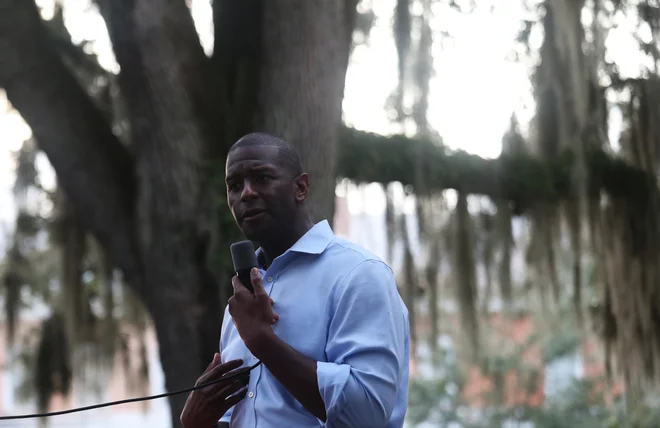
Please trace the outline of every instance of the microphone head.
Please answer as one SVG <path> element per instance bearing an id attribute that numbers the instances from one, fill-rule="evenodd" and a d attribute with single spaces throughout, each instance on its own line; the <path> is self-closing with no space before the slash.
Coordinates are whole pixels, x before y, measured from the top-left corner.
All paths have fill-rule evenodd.
<path id="1" fill-rule="evenodd" d="M 257 266 L 257 260 L 254 247 L 251 241 L 247 240 L 234 243 L 230 246 L 234 269 L 237 273 L 240 270 L 250 269 Z"/>

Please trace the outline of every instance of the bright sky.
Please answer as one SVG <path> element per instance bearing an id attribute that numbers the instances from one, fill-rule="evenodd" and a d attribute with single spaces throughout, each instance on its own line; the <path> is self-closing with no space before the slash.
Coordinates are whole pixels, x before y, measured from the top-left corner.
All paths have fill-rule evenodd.
<path id="1" fill-rule="evenodd" d="M 529 18 L 520 1 L 508 1 L 480 0 L 477 8 L 472 14 L 462 14 L 439 2 L 435 2 L 432 26 L 436 34 L 446 31 L 453 36 L 453 41 L 435 42 L 433 51 L 436 74 L 431 83 L 429 118 L 431 125 L 439 131 L 447 145 L 486 157 L 499 156 L 502 135 L 506 131 L 512 113 L 516 113 L 524 128 L 532 116 L 534 106 L 529 78 L 529 65 L 508 60 L 521 20 Z M 343 105 L 345 121 L 360 129 L 382 133 L 394 132 L 384 109 L 385 102 L 397 82 L 397 58 L 391 28 L 395 0 L 372 1 L 377 19 L 371 31 L 368 44 L 356 47 L 347 75 L 345 97 Z M 0 95 L 0 133 L 4 143 L 0 149 L 0 225 L 13 222 L 14 212 L 11 189 L 14 178 L 12 153 L 30 134 L 29 128 Z M 103 20 L 89 0 L 63 0 L 66 7 L 66 23 L 75 41 L 91 40 L 103 66 L 112 70 L 117 69 Z M 607 41 L 609 57 L 621 64 L 624 75 L 637 75 L 639 61 L 631 57 L 631 52 L 638 52 L 637 44 L 630 35 L 633 27 L 630 20 L 621 19 L 619 28 L 611 32 Z M 384 198 L 378 186 L 367 186 L 359 191 L 352 189 L 348 194 L 350 212 L 383 212 Z M 191 0 L 193 14 L 201 40 L 207 52 L 212 50 L 212 22 L 210 0 Z M 47 182 L 52 182 L 49 164 L 42 158 L 41 169 Z M 52 0 L 37 0 L 47 17 L 50 13 Z M 533 39 L 535 47 L 540 46 L 540 37 L 537 33 Z"/>

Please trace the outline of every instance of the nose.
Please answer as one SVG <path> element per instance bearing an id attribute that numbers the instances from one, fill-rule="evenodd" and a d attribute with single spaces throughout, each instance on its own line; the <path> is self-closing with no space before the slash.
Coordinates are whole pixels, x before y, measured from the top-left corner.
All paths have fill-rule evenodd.
<path id="1" fill-rule="evenodd" d="M 245 180 L 241 194 L 241 200 L 247 200 L 256 198 L 258 196 L 254 189 L 249 180 Z"/>

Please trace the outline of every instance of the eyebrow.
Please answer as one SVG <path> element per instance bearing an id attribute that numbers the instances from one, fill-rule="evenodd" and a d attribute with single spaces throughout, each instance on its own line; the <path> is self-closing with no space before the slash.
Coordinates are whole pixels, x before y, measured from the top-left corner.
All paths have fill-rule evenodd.
<path id="1" fill-rule="evenodd" d="M 251 167 L 252 170 L 261 171 L 275 171 L 278 169 L 273 166 L 269 164 L 262 164 L 264 165 L 259 165 L 252 168 Z"/>
<path id="2" fill-rule="evenodd" d="M 268 164 L 261 164 L 263 165 L 258 165 L 251 168 L 249 170 L 261 172 L 265 171 L 266 172 L 270 172 L 274 173 L 277 172 L 277 168 L 272 165 Z M 231 180 L 235 178 L 238 174 L 234 172 L 232 172 L 226 175 L 225 182 L 227 183 Z"/>

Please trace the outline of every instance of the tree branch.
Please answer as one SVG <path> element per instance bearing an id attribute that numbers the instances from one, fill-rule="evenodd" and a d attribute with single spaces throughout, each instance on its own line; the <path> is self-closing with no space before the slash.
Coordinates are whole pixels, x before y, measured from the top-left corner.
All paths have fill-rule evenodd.
<path id="1" fill-rule="evenodd" d="M 572 153 L 566 151 L 551 159 L 545 161 L 527 154 L 503 155 L 496 159 L 486 159 L 461 151 L 453 151 L 429 141 L 410 138 L 401 135 L 385 136 L 343 127 L 337 176 L 364 183 L 372 182 L 387 183 L 397 181 L 405 185 L 414 185 L 416 174 L 415 168 L 423 168 L 426 190 L 433 192 L 445 189 L 455 189 L 466 193 L 486 195 L 495 199 L 505 199 L 510 201 L 516 214 L 521 214 L 534 203 L 540 201 L 554 201 L 567 198 L 571 190 L 571 166 L 573 162 Z M 624 198 L 636 203 L 643 203 L 656 190 L 653 177 L 623 160 L 599 150 L 591 149 L 587 154 L 591 195 L 601 190 L 616 198 Z M 417 160 L 417 149 L 422 151 L 422 163 Z"/>
<path id="2" fill-rule="evenodd" d="M 56 171 L 59 183 L 77 208 L 79 220 L 110 252 L 114 261 L 132 283 L 141 283 L 141 269 L 133 240 L 133 214 L 132 210 L 134 194 L 133 160 L 104 120 L 101 113 L 64 65 L 46 32 L 34 2 L 23 0 L 7 0 L 0 9 L 0 56 L 4 60 L 0 71 L 0 86 L 4 88 L 11 103 L 18 110 L 29 125 L 41 150 L 45 152 Z"/>
<path id="3" fill-rule="evenodd" d="M 119 83 L 130 114 L 132 139 L 137 151 L 146 148 L 156 137 L 153 129 L 179 126 L 183 123 L 193 123 L 203 137 L 200 144 L 212 141 L 219 135 L 217 122 L 220 118 L 211 61 L 204 53 L 189 10 L 183 0 L 96 0 L 106 24 L 114 52 L 121 69 Z M 185 99 L 185 105 L 178 108 L 161 109 L 157 102 L 169 101 L 176 97 Z M 194 117 L 183 120 L 191 111 Z"/>

